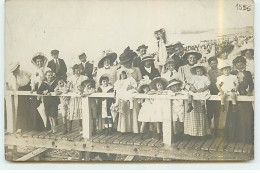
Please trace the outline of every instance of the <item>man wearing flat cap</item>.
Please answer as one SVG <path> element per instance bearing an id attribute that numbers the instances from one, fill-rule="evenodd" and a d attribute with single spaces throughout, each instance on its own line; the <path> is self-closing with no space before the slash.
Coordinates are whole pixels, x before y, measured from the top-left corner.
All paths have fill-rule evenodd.
<path id="1" fill-rule="evenodd" d="M 135 67 L 139 67 L 140 69 L 141 70 L 144 66 L 142 62 L 143 55 L 145 55 L 147 51 L 148 48 L 149 47 L 143 44 L 142 45 L 138 47 L 136 51 L 138 52 L 138 56 L 136 57 L 135 58 L 133 62 L 133 66 Z"/>
<path id="2" fill-rule="evenodd" d="M 87 57 L 85 53 L 83 53 L 79 55 L 79 59 L 81 62 L 79 65 L 79 66 L 81 70 L 81 75 L 87 76 L 89 79 L 93 79 L 93 73 L 94 65 L 88 61 L 87 62 Z"/>
<path id="3" fill-rule="evenodd" d="M 51 55 L 53 58 L 50 62 L 49 60 L 47 67 L 49 67 L 55 74 L 57 78 L 60 78 L 66 81 L 67 77 L 67 68 L 65 63 L 63 59 L 59 58 L 59 51 L 57 50 L 53 50 L 51 51 Z"/>

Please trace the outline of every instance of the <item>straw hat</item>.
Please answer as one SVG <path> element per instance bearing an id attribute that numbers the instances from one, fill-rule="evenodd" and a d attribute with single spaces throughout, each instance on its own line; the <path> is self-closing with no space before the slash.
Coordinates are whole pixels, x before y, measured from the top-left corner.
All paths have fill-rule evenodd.
<path id="1" fill-rule="evenodd" d="M 33 62 L 34 60 L 35 64 L 37 59 L 42 59 L 43 61 L 48 58 L 41 52 L 38 52 L 33 56 L 32 60 Z"/>
<path id="2" fill-rule="evenodd" d="M 143 55 L 141 62 L 142 60 L 142 62 L 147 61 L 155 61 L 155 59 L 153 58 L 154 57 L 148 54 L 144 54 L 146 55 Z"/>
<path id="3" fill-rule="evenodd" d="M 173 79 L 169 81 L 169 85 L 166 87 L 169 88 L 172 86 L 177 85 L 177 84 L 182 85 L 182 81 L 175 79 Z"/>
<path id="4" fill-rule="evenodd" d="M 225 62 L 219 64 L 218 68 L 221 69 L 228 67 L 232 67 L 232 64 L 227 61 L 223 61 Z"/>
<path id="5" fill-rule="evenodd" d="M 187 59 L 189 55 L 195 55 L 197 59 L 198 60 L 202 58 L 202 54 L 196 51 L 192 50 L 190 51 L 186 53 L 185 53 L 183 58 L 186 59 Z"/>
<path id="6" fill-rule="evenodd" d="M 104 65 L 104 60 L 107 58 L 111 59 L 110 60 L 110 64 L 112 65 L 115 61 L 117 58 L 117 54 L 116 53 L 111 51 L 112 50 L 105 50 L 107 51 L 103 51 L 102 56 L 103 57 L 99 60 L 98 64 L 98 68 L 102 68 Z"/>
<path id="7" fill-rule="evenodd" d="M 18 61 L 17 62 L 13 62 L 8 65 L 8 68 L 10 72 L 12 72 L 16 70 L 20 65 Z"/>
<path id="8" fill-rule="evenodd" d="M 190 72 L 194 75 L 196 75 L 196 70 L 197 68 L 201 68 L 203 71 L 204 76 L 207 72 L 207 70 L 205 66 L 201 64 L 197 63 L 199 64 L 195 64 L 190 70 Z"/>
<path id="9" fill-rule="evenodd" d="M 168 81 L 164 78 L 160 77 L 155 77 L 157 78 L 154 78 L 150 84 L 150 88 L 152 89 L 156 89 L 156 83 L 158 82 L 162 82 L 164 90 L 167 86 L 168 85 Z"/>

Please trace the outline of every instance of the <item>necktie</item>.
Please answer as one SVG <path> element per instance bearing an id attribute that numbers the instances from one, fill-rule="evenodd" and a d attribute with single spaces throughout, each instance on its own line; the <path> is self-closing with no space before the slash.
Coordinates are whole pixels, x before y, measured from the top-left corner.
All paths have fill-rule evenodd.
<path id="1" fill-rule="evenodd" d="M 57 58 L 56 60 L 56 75 L 58 73 L 59 69 L 59 64 Z"/>

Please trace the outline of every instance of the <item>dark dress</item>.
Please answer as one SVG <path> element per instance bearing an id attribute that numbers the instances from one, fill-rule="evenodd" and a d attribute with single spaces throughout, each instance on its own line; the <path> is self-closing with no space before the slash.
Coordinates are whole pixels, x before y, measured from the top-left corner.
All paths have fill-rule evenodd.
<path id="1" fill-rule="evenodd" d="M 60 103 L 59 97 L 55 96 L 43 96 L 43 101 L 47 117 L 57 117 L 58 115 L 58 106 Z M 39 94 L 43 94 L 43 91 L 53 92 L 57 85 L 57 81 L 56 80 L 52 82 L 50 86 L 45 80 L 43 83 L 42 83 L 37 92 Z"/>

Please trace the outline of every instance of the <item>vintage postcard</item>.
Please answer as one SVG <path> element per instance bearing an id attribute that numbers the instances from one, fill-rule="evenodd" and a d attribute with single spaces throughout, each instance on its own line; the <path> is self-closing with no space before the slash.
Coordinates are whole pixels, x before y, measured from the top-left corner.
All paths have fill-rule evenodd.
<path id="1" fill-rule="evenodd" d="M 254 159 L 254 2 L 250 0 L 171 0 L 159 1 L 153 0 L 127 1 L 53 0 L 6 0 L 5 5 L 5 157 L 7 161 L 42 161 L 47 162 L 58 161 L 71 162 L 83 161 L 87 162 L 100 161 L 118 162 L 155 161 L 245 161 Z"/>

